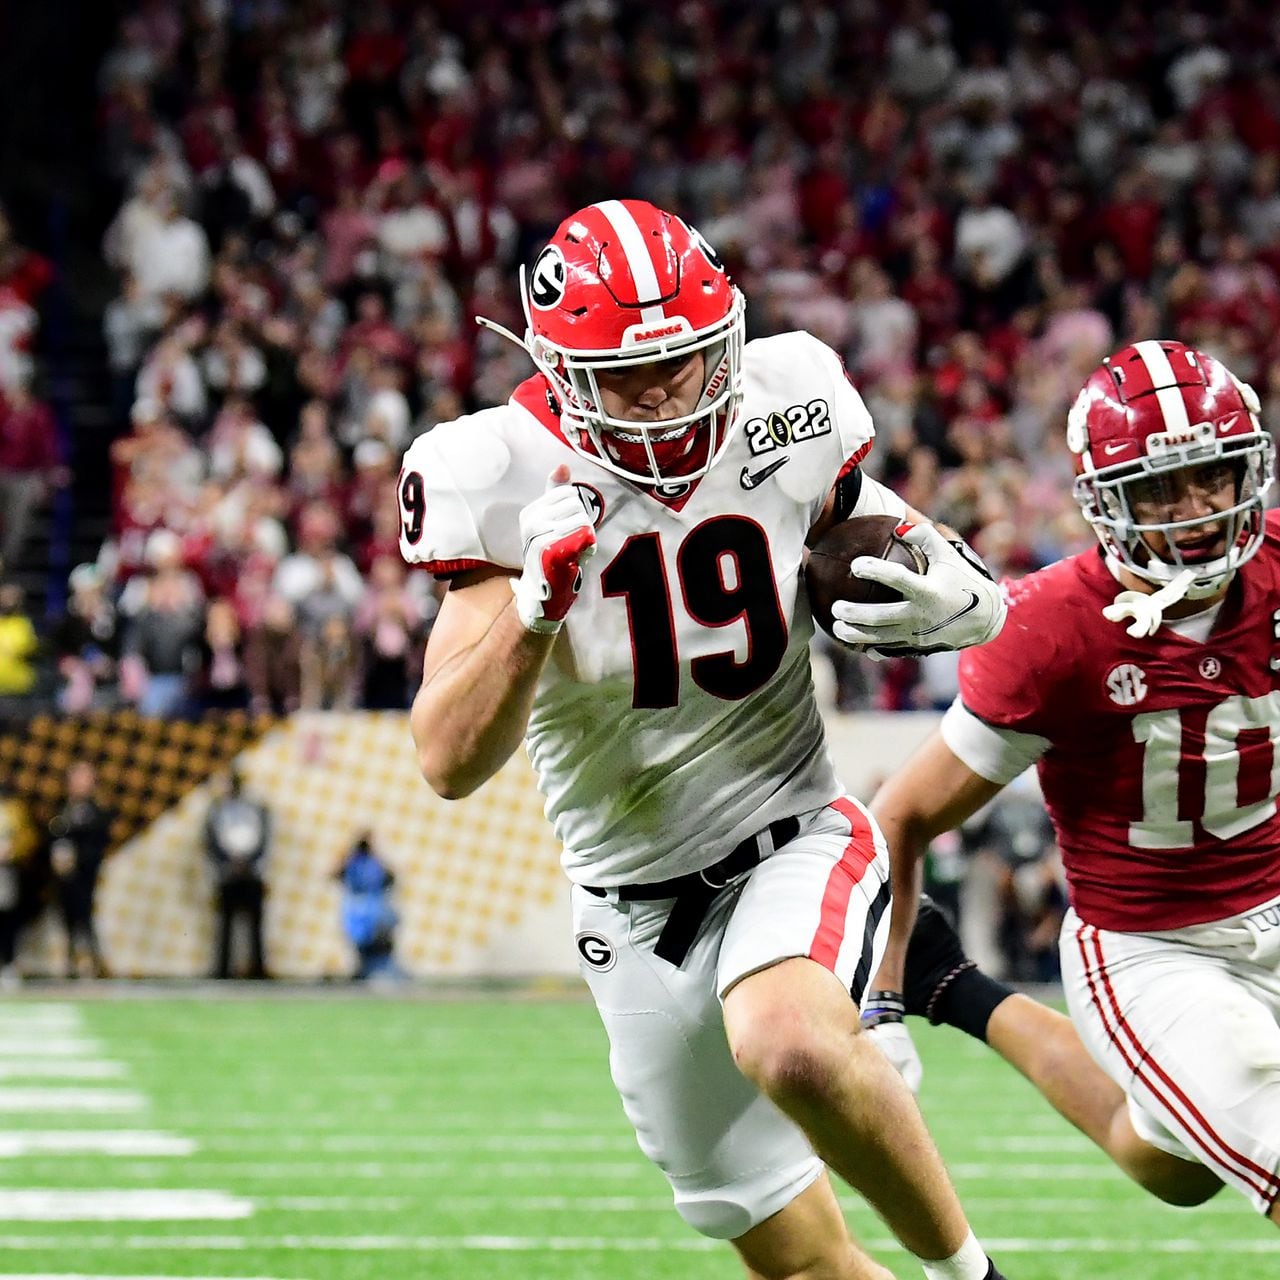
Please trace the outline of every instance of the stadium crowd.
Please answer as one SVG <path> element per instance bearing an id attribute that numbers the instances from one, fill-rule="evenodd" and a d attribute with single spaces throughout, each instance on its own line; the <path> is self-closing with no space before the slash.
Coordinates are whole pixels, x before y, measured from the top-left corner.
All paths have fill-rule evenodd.
<path id="1" fill-rule="evenodd" d="M 438 590 L 399 563 L 394 492 L 400 451 L 435 423 L 504 399 L 530 370 L 517 350 L 470 321 L 477 312 L 522 329 L 514 276 L 567 211 L 595 199 L 635 193 L 681 211 L 715 244 L 748 297 L 751 336 L 804 327 L 840 350 L 878 425 L 868 467 L 913 505 L 952 523 L 999 572 L 1021 574 L 1091 543 L 1073 500 L 1063 426 L 1070 395 L 1116 341 L 1173 335 L 1220 356 L 1261 390 L 1270 421 L 1280 406 L 1280 89 L 1274 21 L 1244 2 L 1176 4 L 1154 25 L 1136 3 L 993 9 L 980 18 L 963 5 L 825 3 L 459 3 L 140 0 L 127 7 L 100 79 L 100 165 L 122 195 L 103 247 L 119 286 L 103 317 L 120 434 L 112 449 L 112 534 L 96 561 L 73 571 L 69 614 L 46 642 L 58 659 L 65 710 L 128 703 L 162 716 L 215 707 L 404 707 Z M 833 652 L 838 706 L 945 706 L 954 692 L 954 657 L 876 664 Z M 5 383 L 6 421 L 22 411 L 22 392 Z M 13 475 L 0 443 L 0 478 Z"/>

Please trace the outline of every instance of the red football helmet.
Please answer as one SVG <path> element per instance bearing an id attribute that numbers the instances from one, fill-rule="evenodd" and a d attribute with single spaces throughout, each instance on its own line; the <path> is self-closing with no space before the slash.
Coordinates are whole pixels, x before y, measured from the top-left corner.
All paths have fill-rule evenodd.
<path id="1" fill-rule="evenodd" d="M 1077 464 L 1074 496 L 1109 557 L 1134 574 L 1162 588 L 1190 568 L 1196 576 L 1184 593 L 1189 599 L 1214 595 L 1260 547 L 1263 534 L 1263 497 L 1273 477 L 1273 446 L 1257 419 L 1261 407 L 1256 393 L 1214 358 L 1177 342 L 1152 340 L 1135 343 L 1108 357 L 1087 381 L 1068 415 L 1067 441 Z M 1184 519 L 1139 520 L 1139 507 L 1171 506 L 1170 495 L 1181 490 L 1169 478 L 1184 469 L 1190 474 L 1179 478 L 1181 487 L 1235 484 L 1234 501 L 1228 508 Z M 1167 551 L 1158 557 L 1144 539 L 1144 534 L 1162 534 Z"/>
<path id="2" fill-rule="evenodd" d="M 697 231 L 677 217 L 640 200 L 608 200 L 589 206 L 566 218 L 520 283 L 528 327 L 524 345 L 558 397 L 566 437 L 577 450 L 632 482 L 651 486 L 687 481 L 705 474 L 720 456 L 741 404 L 745 303 L 714 252 Z M 604 410 L 596 374 L 704 352 L 702 392 L 692 413 L 658 422 L 637 422 L 609 416 Z"/>

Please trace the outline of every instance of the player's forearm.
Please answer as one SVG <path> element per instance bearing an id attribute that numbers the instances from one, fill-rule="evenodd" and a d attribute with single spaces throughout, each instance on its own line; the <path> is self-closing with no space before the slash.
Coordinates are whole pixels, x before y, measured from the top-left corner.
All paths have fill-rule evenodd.
<path id="1" fill-rule="evenodd" d="M 503 766 L 523 740 L 538 682 L 556 637 L 531 633 L 521 623 L 512 605 L 503 610 L 479 642 L 460 653 L 425 679 L 415 698 L 409 719 L 423 777 L 443 799 L 459 799 L 472 793 Z"/>
<path id="2" fill-rule="evenodd" d="M 884 833 L 889 848 L 891 884 L 893 894 L 889 935 L 879 970 L 871 982 L 871 989 L 898 991 L 903 989 L 907 949 L 916 917 L 923 884 L 923 861 L 928 843 L 928 834 L 906 816 L 876 812 L 873 805 L 873 811 Z"/>

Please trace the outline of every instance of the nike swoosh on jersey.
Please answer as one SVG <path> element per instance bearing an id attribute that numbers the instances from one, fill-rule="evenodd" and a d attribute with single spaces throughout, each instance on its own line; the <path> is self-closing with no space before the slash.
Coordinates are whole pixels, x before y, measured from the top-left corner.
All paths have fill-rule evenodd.
<path id="1" fill-rule="evenodd" d="M 740 475 L 740 481 L 741 487 L 747 490 L 755 488 L 789 461 L 789 455 L 777 459 L 753 474 L 744 466 Z"/>
<path id="2" fill-rule="evenodd" d="M 973 591 L 968 591 L 969 599 L 968 603 L 946 619 L 923 631 L 917 633 L 917 638 L 921 639 L 941 630 L 974 609 L 979 603 L 979 597 Z"/>

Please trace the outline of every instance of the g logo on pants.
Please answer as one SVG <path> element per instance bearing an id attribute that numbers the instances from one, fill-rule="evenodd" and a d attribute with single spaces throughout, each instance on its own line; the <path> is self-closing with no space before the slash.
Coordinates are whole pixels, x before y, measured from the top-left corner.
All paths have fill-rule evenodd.
<path id="1" fill-rule="evenodd" d="M 617 961 L 617 955 L 611 943 L 600 933 L 585 931 L 576 935 L 575 942 L 577 950 L 584 963 L 593 969 L 602 972 L 612 969 Z"/>

